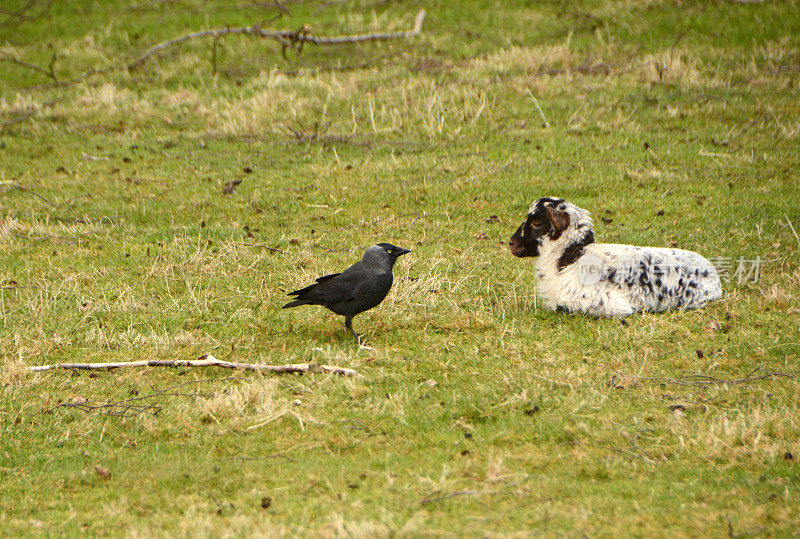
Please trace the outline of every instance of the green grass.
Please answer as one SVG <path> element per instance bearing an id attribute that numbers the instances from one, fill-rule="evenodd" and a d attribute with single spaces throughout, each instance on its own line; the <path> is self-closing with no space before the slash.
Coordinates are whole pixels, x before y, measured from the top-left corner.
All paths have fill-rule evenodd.
<path id="1" fill-rule="evenodd" d="M 485 535 L 489 534 L 796 535 L 800 494 L 799 368 L 800 256 L 800 144 L 800 24 L 796 2 L 572 2 L 388 2 L 286 3 L 290 13 L 269 25 L 328 35 L 409 27 L 421 6 L 428 11 L 422 36 L 413 39 L 282 52 L 275 42 L 238 37 L 220 39 L 216 73 L 212 73 L 210 41 L 178 45 L 137 71 L 114 71 L 62 87 L 35 70 L 0 61 L 0 532 L 4 535 L 220 535 Z M 543 311 L 537 299 L 532 261 L 512 258 L 504 245 L 532 201 L 543 195 L 560 195 L 594 213 L 598 241 L 688 248 L 712 258 L 762 260 L 758 282 L 726 281 L 724 299 L 701 311 L 633 316 L 623 323 Z M 277 10 L 222 1 L 55 2 L 44 15 L 2 26 L 0 54 L 45 68 L 65 82 L 96 66 L 121 65 L 155 42 L 209 27 L 250 24 L 273 16 Z M 316 308 L 281 311 L 286 292 L 351 263 L 378 240 L 414 249 L 398 262 L 394 289 L 382 306 L 354 320 L 373 348 L 359 348 L 335 316 Z M 195 358 L 206 353 L 230 361 L 279 363 L 312 361 L 356 368 L 364 377 L 352 379 L 319 374 L 270 376 L 209 369 L 158 369 L 26 374 L 22 366 L 34 364 Z M 135 398 L 155 407 L 124 417 L 59 406 L 84 399 L 95 405 Z M 232 195 L 221 194 L 225 182 L 243 180 Z"/>

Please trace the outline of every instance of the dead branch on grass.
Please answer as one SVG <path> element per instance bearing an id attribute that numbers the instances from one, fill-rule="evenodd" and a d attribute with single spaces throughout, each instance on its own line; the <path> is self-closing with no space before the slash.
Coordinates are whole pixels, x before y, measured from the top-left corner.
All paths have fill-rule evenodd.
<path id="1" fill-rule="evenodd" d="M 7 184 L 4 188 L 4 191 L 9 191 L 15 189 L 23 191 L 28 192 L 53 207 L 57 207 L 58 205 L 33 190 L 32 189 L 12 181 Z"/>
<path id="2" fill-rule="evenodd" d="M 275 39 L 281 43 L 284 56 L 287 49 L 291 48 L 300 53 L 305 43 L 309 43 L 320 46 L 326 45 L 347 44 L 398 39 L 406 39 L 420 34 L 426 12 L 422 8 L 416 16 L 413 28 L 405 31 L 368 33 L 333 36 L 318 36 L 310 33 L 310 26 L 305 24 L 295 31 L 286 30 L 274 31 L 262 29 L 259 23 L 251 26 L 218 28 L 195 32 L 165 41 L 152 46 L 136 59 L 126 65 L 127 70 L 131 70 L 141 66 L 154 56 L 171 47 L 179 44 L 198 39 L 212 37 L 216 42 L 221 36 L 230 35 L 243 35 L 271 39 Z"/>
<path id="3" fill-rule="evenodd" d="M 341 367 L 311 363 L 301 363 L 278 365 L 272 365 L 261 363 L 251 363 L 229 362 L 216 359 L 213 355 L 208 354 L 196 360 L 147 360 L 127 362 L 93 363 L 67 363 L 33 366 L 26 367 L 29 372 L 40 372 L 59 369 L 76 370 L 83 370 L 112 369 L 126 367 L 217 367 L 250 371 L 257 371 L 270 372 L 278 374 L 289 373 L 320 372 L 350 376 L 362 376 L 355 370 Z"/>
<path id="4" fill-rule="evenodd" d="M 305 24 L 295 31 L 285 30 L 276 31 L 263 29 L 260 22 L 250 26 L 217 28 L 191 33 L 158 43 L 145 50 L 140 56 L 130 62 L 98 68 L 92 68 L 69 80 L 62 80 L 57 77 L 54 71 L 56 55 L 54 54 L 47 69 L 7 56 L 0 56 L 0 60 L 36 71 L 49 77 L 53 82 L 42 87 L 55 86 L 65 86 L 78 83 L 93 75 L 103 74 L 121 70 L 133 71 L 167 49 L 186 42 L 209 37 L 213 39 L 212 58 L 212 72 L 217 73 L 217 47 L 220 37 L 228 35 L 242 35 L 277 40 L 282 46 L 282 53 L 285 57 L 288 48 L 301 53 L 305 42 L 319 46 L 362 43 L 372 41 L 381 41 L 410 38 L 420 34 L 426 14 L 425 9 L 420 9 L 415 19 L 413 27 L 409 30 L 393 32 L 379 32 L 330 36 L 321 36 L 310 33 L 310 26 Z"/>

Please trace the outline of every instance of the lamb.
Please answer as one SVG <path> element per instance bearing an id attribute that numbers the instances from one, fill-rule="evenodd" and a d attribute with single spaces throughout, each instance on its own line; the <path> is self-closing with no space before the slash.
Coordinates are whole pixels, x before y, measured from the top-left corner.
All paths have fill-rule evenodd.
<path id="1" fill-rule="evenodd" d="M 697 253 L 685 250 L 598 243 L 594 241 L 593 223 L 589 212 L 559 198 L 545 197 L 536 201 L 530 208 L 526 220 L 510 238 L 509 249 L 516 257 L 536 257 L 536 273 L 539 294 L 548 309 L 562 309 L 597 317 L 624 317 L 634 313 L 697 309 L 722 296 L 721 284 L 715 268 L 707 259 Z"/>

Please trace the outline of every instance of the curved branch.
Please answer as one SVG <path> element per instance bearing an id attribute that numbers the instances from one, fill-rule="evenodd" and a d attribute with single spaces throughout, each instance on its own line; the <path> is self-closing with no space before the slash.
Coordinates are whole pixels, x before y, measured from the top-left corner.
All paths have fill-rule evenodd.
<path id="1" fill-rule="evenodd" d="M 156 44 L 148 48 L 140 56 L 126 64 L 92 68 L 74 78 L 67 80 L 59 80 L 54 73 L 55 54 L 49 65 L 49 70 L 6 56 L 0 56 L 0 61 L 10 62 L 44 74 L 54 81 L 44 87 L 63 86 L 78 83 L 93 75 L 103 74 L 122 69 L 132 70 L 140 67 L 156 55 L 173 46 L 198 39 L 209 37 L 213 37 L 215 44 L 222 35 L 245 35 L 268 39 L 274 39 L 281 43 L 284 56 L 287 47 L 302 52 L 303 44 L 308 43 L 319 46 L 343 44 L 352 44 L 370 41 L 379 41 L 410 38 L 420 34 L 426 14 L 425 9 L 420 9 L 415 18 L 413 27 L 409 30 L 393 32 L 381 32 L 331 36 L 320 36 L 309 33 L 310 28 L 307 24 L 295 31 L 284 30 L 276 31 L 262 29 L 260 24 L 238 27 L 226 27 L 194 32 Z M 217 60 L 212 56 L 213 63 Z"/>
<path id="2" fill-rule="evenodd" d="M 263 30 L 257 23 L 251 26 L 218 28 L 195 32 L 153 45 L 135 60 L 127 64 L 127 69 L 133 69 L 142 65 L 155 55 L 172 46 L 198 39 L 213 36 L 215 40 L 224 35 L 246 35 L 264 38 L 276 39 L 286 47 L 288 42 L 290 47 L 301 50 L 304 43 L 309 43 L 320 46 L 324 45 L 349 44 L 370 41 L 377 41 L 409 38 L 420 34 L 426 14 L 425 10 L 421 8 L 416 17 L 412 29 L 398 32 L 368 33 L 333 36 L 319 36 L 309 33 L 309 25 L 304 25 L 297 31 L 282 30 L 278 31 Z"/>

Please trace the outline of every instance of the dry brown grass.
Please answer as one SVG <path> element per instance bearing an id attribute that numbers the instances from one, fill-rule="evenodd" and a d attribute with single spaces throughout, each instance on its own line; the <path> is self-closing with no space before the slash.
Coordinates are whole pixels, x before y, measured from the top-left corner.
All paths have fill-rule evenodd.
<path id="1" fill-rule="evenodd" d="M 5 386 L 19 387 L 23 385 L 28 375 L 27 364 L 23 356 L 25 352 L 24 350 L 20 350 L 20 357 L 15 360 L 7 360 L 0 364 L 0 369 L 2 369 L 2 373 L 0 376 L 0 385 Z"/>

